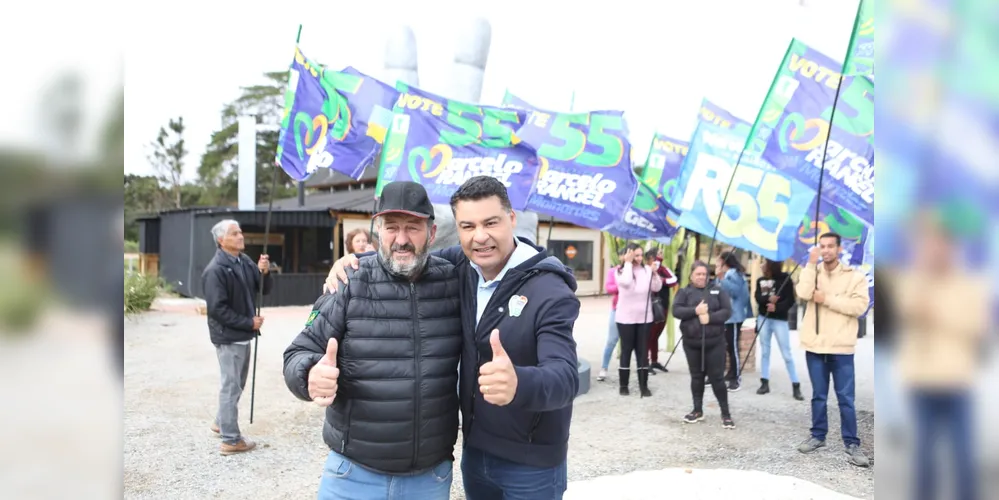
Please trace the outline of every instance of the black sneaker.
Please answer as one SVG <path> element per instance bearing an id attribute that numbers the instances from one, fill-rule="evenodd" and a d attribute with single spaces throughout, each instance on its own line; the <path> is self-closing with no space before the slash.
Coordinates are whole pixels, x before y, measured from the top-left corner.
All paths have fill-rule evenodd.
<path id="1" fill-rule="evenodd" d="M 655 362 L 650 365 L 651 370 L 656 370 L 660 371 L 664 373 L 668 373 L 668 369 L 665 366 L 658 362 Z"/>
<path id="2" fill-rule="evenodd" d="M 814 452 L 819 449 L 825 447 L 826 445 L 825 441 L 814 437 L 809 437 L 797 447 L 797 450 L 802 453 L 806 454 Z"/>
<path id="3" fill-rule="evenodd" d="M 733 380 L 728 383 L 728 391 L 731 392 L 738 392 L 741 388 L 740 384 L 737 380 Z"/>
<path id="4" fill-rule="evenodd" d="M 723 428 L 730 430 L 735 428 L 736 427 L 734 421 L 731 417 L 732 416 L 723 416 L 722 418 Z"/>
<path id="5" fill-rule="evenodd" d="M 699 411 L 692 411 L 683 417 L 684 422 L 689 424 L 693 424 L 704 420 L 704 416 L 703 412 Z"/>
<path id="6" fill-rule="evenodd" d="M 859 446 L 855 444 L 853 444 L 846 446 L 845 453 L 847 454 L 849 463 L 855 466 L 865 468 L 870 467 L 870 460 L 861 450 Z"/>

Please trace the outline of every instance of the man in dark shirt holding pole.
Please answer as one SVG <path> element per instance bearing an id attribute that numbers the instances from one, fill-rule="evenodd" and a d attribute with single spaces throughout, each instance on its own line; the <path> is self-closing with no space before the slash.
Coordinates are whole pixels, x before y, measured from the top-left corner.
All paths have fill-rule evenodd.
<path id="1" fill-rule="evenodd" d="M 212 235 L 218 246 L 217 252 L 202 274 L 202 288 L 205 296 L 210 338 L 216 349 L 221 371 L 221 387 L 219 399 L 219 411 L 211 429 L 222 438 L 221 454 L 228 455 L 250 451 L 257 445 L 241 435 L 238 425 L 238 404 L 247 379 L 250 362 L 251 340 L 258 334 L 264 318 L 256 315 L 256 296 L 263 281 L 263 294 L 268 294 L 271 286 L 268 255 L 261 255 L 255 267 L 248 256 L 242 252 L 245 247 L 243 234 L 238 223 L 233 220 L 224 220 L 212 227 Z"/>

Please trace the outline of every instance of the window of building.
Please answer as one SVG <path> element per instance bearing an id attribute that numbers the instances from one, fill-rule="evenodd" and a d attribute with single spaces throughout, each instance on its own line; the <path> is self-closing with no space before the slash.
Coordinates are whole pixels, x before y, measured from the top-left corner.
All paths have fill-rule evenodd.
<path id="1" fill-rule="evenodd" d="M 594 245 L 592 241 L 566 240 L 552 240 L 549 244 L 550 252 L 564 264 L 573 270 L 575 277 L 578 281 L 586 281 L 594 279 L 593 273 L 594 261 Z"/>

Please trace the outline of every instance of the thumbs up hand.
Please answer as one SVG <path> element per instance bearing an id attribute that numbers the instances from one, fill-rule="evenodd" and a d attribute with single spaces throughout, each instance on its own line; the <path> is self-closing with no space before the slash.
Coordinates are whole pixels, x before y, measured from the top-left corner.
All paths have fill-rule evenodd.
<path id="1" fill-rule="evenodd" d="M 326 352 L 319 362 L 310 369 L 308 379 L 308 391 L 314 402 L 320 406 L 327 407 L 333 403 L 337 392 L 339 372 L 337 365 L 337 356 L 338 344 L 336 339 L 332 338 L 328 341 Z"/>
<path id="2" fill-rule="evenodd" d="M 492 360 L 484 364 L 480 369 L 479 383 L 481 392 L 485 401 L 498 406 L 508 405 L 515 398 L 518 380 L 515 368 L 500 341 L 500 334 L 498 329 L 494 329 L 491 333 L 490 339 L 493 355 Z"/>

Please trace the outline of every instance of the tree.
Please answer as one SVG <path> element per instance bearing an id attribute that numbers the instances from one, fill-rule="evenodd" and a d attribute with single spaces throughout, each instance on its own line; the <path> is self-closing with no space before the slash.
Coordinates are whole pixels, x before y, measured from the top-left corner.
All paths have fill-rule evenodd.
<path id="1" fill-rule="evenodd" d="M 244 115 L 253 115 L 257 117 L 256 176 L 256 194 L 258 200 L 267 200 L 272 194 L 270 190 L 272 171 L 275 167 L 275 158 L 280 131 L 280 123 L 284 109 L 284 94 L 289 75 L 288 71 L 264 73 L 265 83 L 243 88 L 240 96 L 222 109 L 222 127 L 213 133 L 211 140 L 202 157 L 198 170 L 199 183 L 205 189 L 201 203 L 207 205 L 230 205 L 236 202 L 238 194 L 238 117 Z M 279 175 L 275 198 L 291 197 L 294 193 L 294 181 L 282 171 Z"/>
<path id="2" fill-rule="evenodd" d="M 167 197 L 163 190 L 157 177 L 153 176 L 143 176 L 131 174 L 124 174 L 124 193 L 123 197 L 125 225 L 125 240 L 138 240 L 138 226 L 135 221 L 138 216 L 157 213 L 162 208 L 164 199 Z"/>
<path id="3" fill-rule="evenodd" d="M 183 117 L 169 120 L 167 128 L 161 127 L 155 141 L 151 143 L 151 152 L 149 158 L 151 164 L 158 174 L 159 180 L 169 188 L 173 195 L 174 208 L 182 208 L 183 164 L 183 158 L 187 153 L 183 136 L 184 132 Z"/>
<path id="4" fill-rule="evenodd" d="M 120 171 L 124 170 L 124 135 L 125 131 L 124 114 L 124 89 L 122 88 L 118 93 L 103 129 L 100 140 L 101 149 L 100 154 L 100 160 L 109 170 Z"/>

